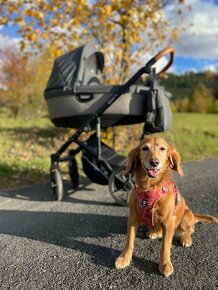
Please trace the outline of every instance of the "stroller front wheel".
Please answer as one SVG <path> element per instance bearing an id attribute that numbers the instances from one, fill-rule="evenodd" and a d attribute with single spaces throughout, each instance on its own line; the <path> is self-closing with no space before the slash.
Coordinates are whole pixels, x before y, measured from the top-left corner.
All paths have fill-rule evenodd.
<path id="1" fill-rule="evenodd" d="M 58 201 L 62 201 L 64 196 L 63 185 L 63 183 L 60 171 L 57 168 L 51 171 L 51 185 L 55 199 Z"/>
<path id="2" fill-rule="evenodd" d="M 132 177 L 127 177 L 123 174 L 125 167 L 117 167 L 112 173 L 109 179 L 109 190 L 114 200 L 119 204 L 123 206 L 128 206 L 129 201 L 131 192 L 134 184 L 131 178 Z"/>

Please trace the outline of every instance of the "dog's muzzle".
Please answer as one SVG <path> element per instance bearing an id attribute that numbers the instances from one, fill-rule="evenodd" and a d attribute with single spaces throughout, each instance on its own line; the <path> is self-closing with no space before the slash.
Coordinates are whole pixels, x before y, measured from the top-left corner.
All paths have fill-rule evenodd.
<path id="1" fill-rule="evenodd" d="M 143 168 L 147 174 L 149 178 L 157 178 L 159 174 L 161 168 L 155 167 L 147 168 L 142 160 L 141 163 L 143 167 Z"/>

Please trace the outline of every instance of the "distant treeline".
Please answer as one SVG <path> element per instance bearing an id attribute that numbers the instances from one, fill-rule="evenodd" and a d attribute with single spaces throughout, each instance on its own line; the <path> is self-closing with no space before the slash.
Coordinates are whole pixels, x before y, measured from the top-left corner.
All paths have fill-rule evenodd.
<path id="1" fill-rule="evenodd" d="M 172 102 L 172 107 L 174 111 L 198 112 L 205 113 L 218 113 L 218 73 L 205 72 L 203 73 L 189 73 L 182 75 L 169 74 L 161 80 L 161 85 L 163 85 L 167 91 L 171 92 L 172 96 L 171 100 Z"/>
<path id="2" fill-rule="evenodd" d="M 166 76 L 168 77 L 161 80 L 161 84 L 166 88 L 166 90 L 171 92 L 172 94 L 173 99 L 179 99 L 189 97 L 191 97 L 196 88 L 200 85 L 198 84 L 203 84 L 207 89 L 211 90 L 211 92 L 214 97 L 214 98 L 218 99 L 218 74 L 207 72 L 209 73 L 206 72 L 202 73 L 189 73 L 182 75 L 169 74 Z"/>

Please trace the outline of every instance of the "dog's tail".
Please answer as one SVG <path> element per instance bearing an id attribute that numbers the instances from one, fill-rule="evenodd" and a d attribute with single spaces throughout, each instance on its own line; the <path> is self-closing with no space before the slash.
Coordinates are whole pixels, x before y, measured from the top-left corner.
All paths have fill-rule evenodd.
<path id="1" fill-rule="evenodd" d="M 218 219 L 210 215 L 202 214 L 194 214 L 194 223 L 203 222 L 201 223 L 210 224 L 218 224 Z"/>

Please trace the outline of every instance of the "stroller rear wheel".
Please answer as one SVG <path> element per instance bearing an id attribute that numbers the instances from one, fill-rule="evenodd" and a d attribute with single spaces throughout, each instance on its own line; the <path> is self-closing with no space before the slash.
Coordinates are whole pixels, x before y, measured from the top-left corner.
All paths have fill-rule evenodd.
<path id="1" fill-rule="evenodd" d="M 117 167 L 112 173 L 109 179 L 109 190 L 114 200 L 121 205 L 126 206 L 128 206 L 130 195 L 134 185 L 133 181 L 131 177 L 126 177 L 123 173 L 125 167 Z"/>
<path id="2" fill-rule="evenodd" d="M 61 174 L 58 168 L 51 170 L 51 185 L 55 199 L 58 201 L 62 201 L 64 196 L 63 186 L 63 182 L 62 179 Z"/>

